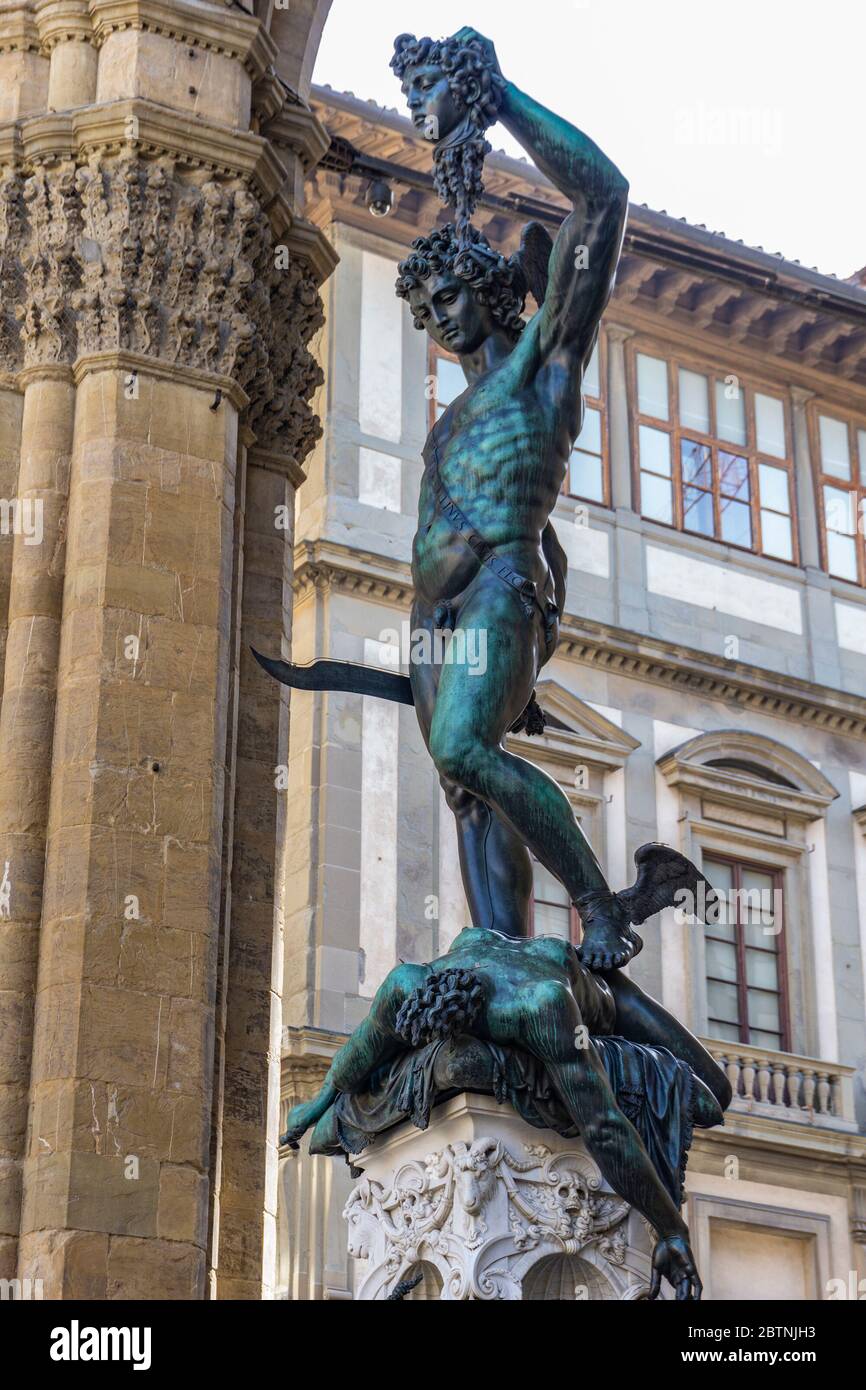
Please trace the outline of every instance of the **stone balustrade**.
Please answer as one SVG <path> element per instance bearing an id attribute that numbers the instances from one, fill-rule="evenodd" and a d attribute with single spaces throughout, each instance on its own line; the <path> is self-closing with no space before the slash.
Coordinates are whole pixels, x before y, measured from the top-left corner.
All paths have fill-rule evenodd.
<path id="1" fill-rule="evenodd" d="M 806 1057 L 705 1038 L 704 1044 L 728 1075 L 734 1094 L 731 1110 L 755 1112 L 784 1120 L 830 1128 L 856 1129 L 852 1082 L 854 1068 Z"/>

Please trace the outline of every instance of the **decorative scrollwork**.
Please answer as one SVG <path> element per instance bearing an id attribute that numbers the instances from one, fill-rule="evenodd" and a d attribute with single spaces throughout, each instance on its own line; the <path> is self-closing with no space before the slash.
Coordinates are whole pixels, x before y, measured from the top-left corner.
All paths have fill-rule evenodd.
<path id="1" fill-rule="evenodd" d="M 525 1158 L 517 1158 L 500 1138 L 486 1137 L 470 1142 L 453 1142 L 422 1160 L 411 1160 L 397 1168 L 388 1187 L 364 1177 L 353 1191 L 344 1211 L 350 1230 L 349 1248 L 352 1255 L 369 1260 L 366 1287 L 380 1293 L 395 1286 L 420 1260 L 431 1261 L 439 1268 L 445 1289 L 463 1291 L 448 1297 L 519 1298 L 521 1270 L 545 1253 L 585 1254 L 595 1248 L 597 1262 L 608 1270 L 624 1267 L 627 1253 L 626 1225 L 629 1204 L 603 1188 L 596 1167 L 584 1152 L 554 1153 L 542 1144 L 524 1145 Z"/>

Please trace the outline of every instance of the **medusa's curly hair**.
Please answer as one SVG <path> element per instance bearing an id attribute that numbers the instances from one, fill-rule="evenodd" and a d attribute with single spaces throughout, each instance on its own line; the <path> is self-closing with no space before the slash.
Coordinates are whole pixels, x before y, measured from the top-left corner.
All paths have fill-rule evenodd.
<path id="1" fill-rule="evenodd" d="M 531 223 L 524 230 L 519 251 L 509 259 L 493 249 L 484 235 L 474 227 L 468 227 L 468 241 L 461 245 L 455 226 L 449 223 L 413 241 L 411 254 L 398 265 L 397 296 L 408 301 L 411 290 L 416 289 L 433 274 L 451 273 L 468 284 L 480 303 L 489 306 L 494 321 L 516 337 L 525 327 L 522 316 L 527 294 L 531 290 L 538 303 L 543 302 L 546 288 L 547 268 L 552 245 L 548 232 L 537 223 Z M 415 326 L 422 330 L 425 325 L 415 320 Z"/>
<path id="2" fill-rule="evenodd" d="M 459 240 L 465 246 L 471 217 L 483 190 L 483 165 L 491 148 L 483 132 L 497 120 L 504 83 L 491 52 L 480 37 L 465 40 L 455 37 L 435 41 L 427 37 L 419 39 L 409 33 L 396 38 L 391 66 L 401 82 L 410 69 L 429 64 L 445 73 L 452 94 L 466 111 L 465 126 L 438 143 L 434 157 L 434 181 L 441 202 L 454 206 Z"/>
<path id="3" fill-rule="evenodd" d="M 394 53 L 390 65 L 401 82 L 408 69 L 428 64 L 441 68 L 447 77 L 451 91 L 466 107 L 470 120 L 482 132 L 497 119 L 503 80 L 491 67 L 482 47 L 477 40 L 462 42 L 453 37 L 435 41 L 428 37 L 418 38 L 410 34 L 402 34 L 394 42 Z"/>

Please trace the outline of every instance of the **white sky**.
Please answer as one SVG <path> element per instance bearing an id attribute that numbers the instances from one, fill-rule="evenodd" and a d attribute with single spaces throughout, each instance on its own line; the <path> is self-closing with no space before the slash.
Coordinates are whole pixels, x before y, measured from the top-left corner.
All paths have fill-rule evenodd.
<path id="1" fill-rule="evenodd" d="M 388 66 L 394 37 L 403 31 L 442 37 L 469 23 L 494 40 L 505 77 L 585 130 L 615 160 L 631 183 L 631 199 L 830 273 L 846 277 L 866 264 L 866 177 L 863 172 L 866 112 L 866 5 L 860 0 L 570 0 L 357 0 L 333 0 L 313 79 L 405 112 L 398 83 Z M 488 132 L 494 148 L 522 153 L 501 125 Z"/>

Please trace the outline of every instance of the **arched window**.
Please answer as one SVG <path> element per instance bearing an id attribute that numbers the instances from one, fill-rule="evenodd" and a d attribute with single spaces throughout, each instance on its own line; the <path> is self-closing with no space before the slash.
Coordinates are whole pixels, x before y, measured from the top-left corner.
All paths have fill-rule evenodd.
<path id="1" fill-rule="evenodd" d="M 658 772 L 679 799 L 671 818 L 681 836 L 678 848 L 699 864 L 721 898 L 720 913 L 682 938 L 692 986 L 683 995 L 684 1021 L 711 1040 L 776 1054 L 793 1052 L 821 1056 L 816 987 L 818 971 L 831 968 L 829 947 L 822 942 L 827 923 L 819 905 L 828 891 L 822 821 L 837 792 L 821 771 L 798 750 L 749 730 L 720 730 L 694 736 L 657 759 Z"/>

